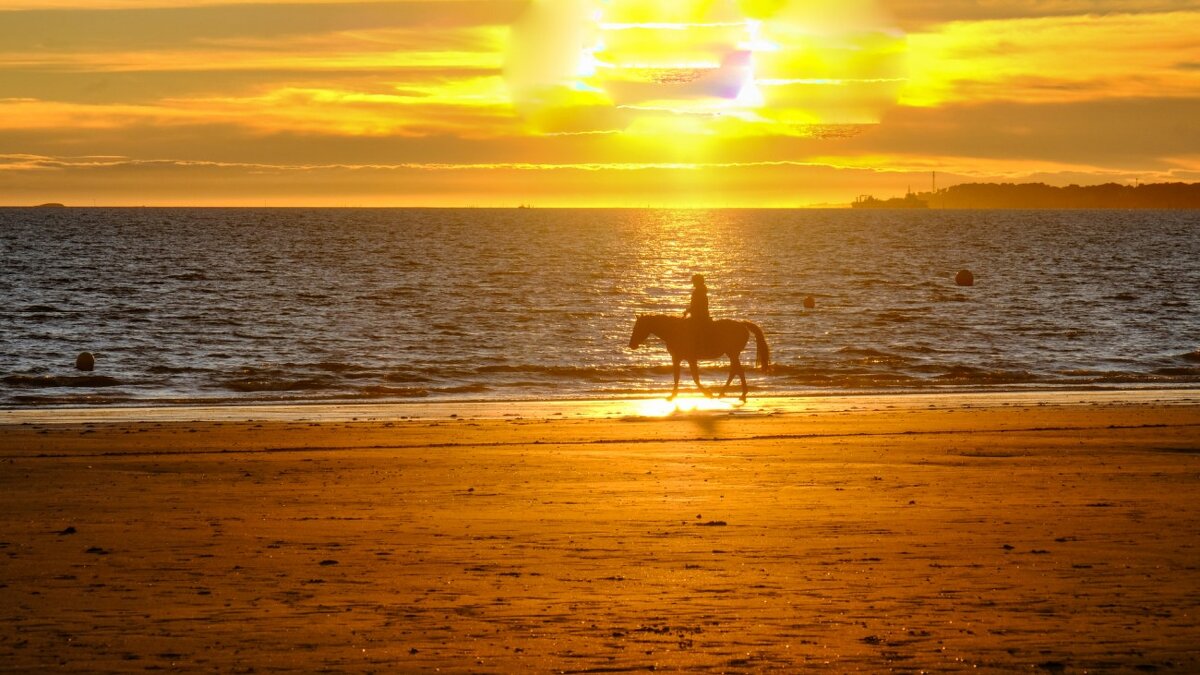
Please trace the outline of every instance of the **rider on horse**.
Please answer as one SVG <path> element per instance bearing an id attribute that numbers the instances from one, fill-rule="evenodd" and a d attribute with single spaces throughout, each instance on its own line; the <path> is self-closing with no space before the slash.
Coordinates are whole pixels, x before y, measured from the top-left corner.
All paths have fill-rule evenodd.
<path id="1" fill-rule="evenodd" d="M 765 369 L 770 367 L 769 348 L 761 328 L 750 321 L 724 319 L 715 321 L 710 317 L 707 290 L 703 276 L 697 274 L 692 277 L 693 289 L 690 303 L 682 317 L 663 315 L 638 315 L 629 343 L 630 349 L 636 349 L 652 335 L 662 339 L 671 357 L 674 383 L 669 399 L 673 399 L 678 392 L 682 361 L 688 362 L 692 378 L 698 389 L 707 395 L 711 395 L 701 382 L 699 374 L 700 360 L 728 357 L 730 361 L 729 377 L 721 391 L 722 395 L 735 377 L 740 378 L 742 387 L 741 400 L 746 401 L 748 388 L 740 356 L 753 334 L 758 365 Z"/>

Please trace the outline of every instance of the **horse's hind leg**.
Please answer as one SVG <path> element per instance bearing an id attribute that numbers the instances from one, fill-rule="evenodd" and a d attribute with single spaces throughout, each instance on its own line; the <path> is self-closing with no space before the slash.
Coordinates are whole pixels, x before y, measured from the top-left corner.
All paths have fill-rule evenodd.
<path id="1" fill-rule="evenodd" d="M 719 393 L 718 398 L 723 398 L 729 385 L 730 385 L 735 375 L 740 369 L 738 355 L 734 354 L 730 354 L 730 371 L 726 382 Z"/>
<path id="2" fill-rule="evenodd" d="M 743 403 L 747 401 L 748 388 L 744 368 L 740 361 L 739 355 L 733 354 L 730 358 L 730 373 L 726 385 L 727 388 L 735 375 L 739 377 L 742 387 L 742 394 L 740 399 Z M 724 394 L 724 390 L 722 390 L 722 395 Z"/>

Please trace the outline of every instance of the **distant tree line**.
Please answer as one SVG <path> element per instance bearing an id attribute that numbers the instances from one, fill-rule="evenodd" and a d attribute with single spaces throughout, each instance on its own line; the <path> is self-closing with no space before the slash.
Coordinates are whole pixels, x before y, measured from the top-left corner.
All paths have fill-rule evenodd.
<path id="1" fill-rule="evenodd" d="M 1146 208 L 1177 209 L 1200 209 L 1200 183 L 1161 183 L 1132 186 L 1113 183 L 1087 186 L 1071 185 L 1064 187 L 1049 186 L 1043 183 L 965 183 L 932 192 L 917 193 L 916 197 L 927 202 L 932 208 L 1110 208 L 1123 209 Z"/>

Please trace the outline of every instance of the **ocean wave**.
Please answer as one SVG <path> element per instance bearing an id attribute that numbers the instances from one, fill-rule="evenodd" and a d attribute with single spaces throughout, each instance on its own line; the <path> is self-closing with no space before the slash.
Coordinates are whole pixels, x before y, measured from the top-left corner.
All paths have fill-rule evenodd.
<path id="1" fill-rule="evenodd" d="M 94 375 L 35 375 L 15 374 L 0 378 L 5 384 L 15 387 L 42 388 L 70 387 L 79 388 L 87 388 L 119 386 L 122 382 L 110 376 Z"/>
<path id="2" fill-rule="evenodd" d="M 1152 373 L 1157 375 L 1175 378 L 1193 378 L 1200 377 L 1200 367 L 1179 366 L 1181 367 L 1166 367 L 1155 369 Z"/>
<path id="3" fill-rule="evenodd" d="M 201 281 L 209 279 L 203 272 L 186 272 L 184 273 L 179 273 L 167 275 L 167 278 L 175 280 L 188 281 Z"/>
<path id="4" fill-rule="evenodd" d="M 912 362 L 911 358 L 870 348 L 850 347 L 845 347 L 834 352 L 840 356 L 847 357 L 860 364 L 879 365 L 905 365 Z"/>
<path id="5" fill-rule="evenodd" d="M 230 334 L 234 337 L 245 340 L 258 341 L 274 341 L 280 339 L 276 336 L 264 335 L 255 335 L 240 331 L 234 331 Z"/>
<path id="6" fill-rule="evenodd" d="M 905 324 L 919 320 L 923 316 L 921 312 L 914 310 L 885 310 L 877 314 L 871 322 L 875 325 Z"/>
<path id="7" fill-rule="evenodd" d="M 490 390 L 492 388 L 483 384 L 472 384 L 470 385 L 464 385 L 440 388 L 436 391 L 440 393 L 454 394 L 459 393 L 482 393 Z"/>
<path id="8" fill-rule="evenodd" d="M 626 377 L 636 370 L 627 367 L 617 368 L 554 365 L 550 366 L 531 364 L 519 364 L 515 365 L 502 365 L 482 366 L 474 370 L 479 374 L 508 374 L 539 375 L 553 378 L 595 381 L 601 381 L 615 378 Z"/>
<path id="9" fill-rule="evenodd" d="M 206 372 L 208 369 L 188 366 L 170 366 L 161 364 L 159 365 L 150 366 L 146 369 L 148 373 L 158 375 L 165 375 Z"/>
<path id="10" fill-rule="evenodd" d="M 1102 371 L 1090 369 L 1065 369 L 1056 371 L 1056 375 L 1072 378 L 1081 379 L 1098 379 L 1113 374 L 1113 371 Z"/>
<path id="11" fill-rule="evenodd" d="M 388 397 L 411 398 L 420 398 L 429 396 L 429 391 L 422 388 L 405 388 L 381 386 L 370 386 L 359 389 L 356 393 L 364 397 Z"/>
<path id="12" fill-rule="evenodd" d="M 916 388 L 955 386 L 975 386 L 1005 384 L 1027 384 L 1052 381 L 1053 379 L 1023 370 L 988 369 L 965 365 L 923 364 L 917 366 L 894 368 L 889 366 L 906 363 L 903 359 L 893 362 L 882 360 L 875 356 L 857 357 L 853 362 L 811 366 L 795 366 L 776 364 L 772 366 L 772 376 L 792 385 L 838 388 Z"/>
<path id="13" fill-rule="evenodd" d="M 275 392 L 336 389 L 336 382 L 328 378 L 278 378 L 248 377 L 220 381 L 220 386 L 228 390 L 247 393 L 256 392 Z"/>
<path id="14" fill-rule="evenodd" d="M 198 317 L 193 320 L 197 323 L 207 326 L 234 327 L 245 325 L 245 322 L 234 317 L 228 316 L 207 315 Z"/>
<path id="15" fill-rule="evenodd" d="M 318 362 L 310 365 L 300 364 L 286 364 L 291 367 L 309 367 L 323 371 L 337 373 L 345 373 L 353 371 L 360 371 L 364 369 L 361 365 L 333 361 L 328 362 Z"/>
<path id="16" fill-rule="evenodd" d="M 34 406 L 101 406 L 131 403 L 139 400 L 134 397 L 124 394 L 103 394 L 49 395 L 20 394 L 12 396 L 10 400 L 15 403 Z"/>
<path id="17" fill-rule="evenodd" d="M 1187 377 L 1181 377 L 1158 373 L 1123 372 L 1111 372 L 1084 382 L 1090 384 L 1165 384 L 1193 382 L 1197 381 L 1195 376 Z"/>
<path id="18" fill-rule="evenodd" d="M 431 378 L 426 374 L 407 369 L 398 369 L 383 375 L 385 381 L 397 383 L 423 383 L 430 382 Z"/>
<path id="19" fill-rule="evenodd" d="M 1025 384 L 1038 382 L 1042 379 L 1027 371 L 1021 370 L 990 370 L 969 366 L 958 365 L 950 367 L 947 371 L 934 377 L 938 382 L 945 383 L 977 385 L 998 384 Z"/>
<path id="20" fill-rule="evenodd" d="M 795 367 L 772 365 L 772 380 L 784 382 L 791 386 L 830 388 L 847 388 L 851 389 L 901 387 L 911 388 L 931 385 L 927 379 L 893 371 L 841 368 Z"/>

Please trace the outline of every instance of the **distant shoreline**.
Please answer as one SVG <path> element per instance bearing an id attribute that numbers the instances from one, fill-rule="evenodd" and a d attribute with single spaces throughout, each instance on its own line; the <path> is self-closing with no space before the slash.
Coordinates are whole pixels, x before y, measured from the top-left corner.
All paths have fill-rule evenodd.
<path id="1" fill-rule="evenodd" d="M 1068 210 L 1091 209 L 1119 210 L 1138 209 L 1200 209 L 1200 183 L 1157 183 L 1132 186 L 1110 183 L 1086 186 L 1072 185 L 1058 187 L 1040 183 L 964 183 L 934 191 L 910 193 L 904 198 L 881 200 L 865 195 L 855 202 L 855 207 L 878 208 L 1003 209 L 1045 209 Z"/>

